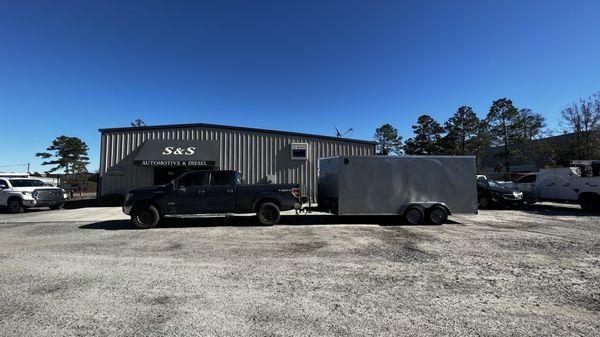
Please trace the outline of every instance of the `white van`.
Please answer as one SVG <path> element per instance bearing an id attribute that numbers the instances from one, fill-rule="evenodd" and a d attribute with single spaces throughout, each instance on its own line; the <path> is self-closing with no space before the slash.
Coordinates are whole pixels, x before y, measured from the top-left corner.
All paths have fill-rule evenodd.
<path id="1" fill-rule="evenodd" d="M 572 163 L 572 167 L 541 169 L 538 173 L 534 173 L 523 176 L 515 182 L 517 189 L 523 192 L 526 202 L 532 202 L 545 200 L 563 202 L 577 202 L 586 211 L 600 211 L 600 161 L 577 161 Z"/>

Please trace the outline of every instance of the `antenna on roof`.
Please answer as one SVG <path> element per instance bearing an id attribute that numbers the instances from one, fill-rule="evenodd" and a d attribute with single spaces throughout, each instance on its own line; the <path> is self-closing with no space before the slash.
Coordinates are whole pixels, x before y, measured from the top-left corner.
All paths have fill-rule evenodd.
<path id="1" fill-rule="evenodd" d="M 341 138 L 347 135 L 350 135 L 354 131 L 352 127 L 344 132 L 340 132 L 340 130 L 336 127 L 334 127 L 336 131 L 336 137 Z"/>

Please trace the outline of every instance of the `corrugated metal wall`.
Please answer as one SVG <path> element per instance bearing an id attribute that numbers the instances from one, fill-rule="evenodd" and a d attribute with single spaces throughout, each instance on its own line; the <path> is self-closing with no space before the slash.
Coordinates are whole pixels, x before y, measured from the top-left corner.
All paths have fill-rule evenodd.
<path id="1" fill-rule="evenodd" d="M 312 200 L 316 200 L 317 184 L 317 159 L 337 155 L 374 155 L 375 148 L 373 144 L 342 140 L 338 140 L 261 132 L 201 127 L 188 127 L 184 128 L 126 130 L 103 132 L 101 136 L 101 150 L 100 173 L 102 180 L 101 191 L 102 195 L 117 193 L 125 194 L 128 189 L 152 185 L 154 180 L 154 168 L 135 166 L 133 162 L 137 148 L 149 139 L 206 140 L 218 140 L 220 144 L 220 156 L 218 165 L 220 169 L 240 170 L 249 183 L 256 183 L 268 175 L 275 175 L 277 183 L 301 183 L 306 190 L 302 193 L 310 196 Z M 309 160 L 290 160 L 290 143 L 308 143 L 309 151 Z"/>

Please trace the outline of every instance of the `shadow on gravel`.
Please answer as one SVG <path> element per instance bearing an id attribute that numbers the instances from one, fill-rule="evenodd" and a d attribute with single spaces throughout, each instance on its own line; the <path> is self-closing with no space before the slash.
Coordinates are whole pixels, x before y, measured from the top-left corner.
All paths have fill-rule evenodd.
<path id="1" fill-rule="evenodd" d="M 346 216 L 324 215 L 286 215 L 281 217 L 279 226 L 311 225 L 372 224 L 382 226 L 411 226 L 402 223 L 400 217 L 390 216 Z M 240 227 L 252 227 L 250 226 L 265 227 L 257 223 L 255 217 L 243 216 L 235 217 L 212 217 L 189 219 L 166 219 L 161 222 L 158 227 L 163 228 L 205 227 L 219 227 L 223 226 Z M 125 230 L 138 230 L 131 225 L 130 220 L 112 220 L 87 224 L 79 227 L 81 229 Z M 460 224 L 457 222 L 449 220 L 446 224 Z"/>
<path id="2" fill-rule="evenodd" d="M 87 198 L 89 199 L 71 200 L 67 200 L 64 205 L 63 209 L 78 209 L 83 208 L 98 207 L 98 203 L 96 198 Z"/>
<path id="3" fill-rule="evenodd" d="M 548 205 L 535 204 L 526 206 L 521 210 L 527 213 L 540 214 L 538 215 L 561 216 L 600 216 L 600 213 L 594 213 L 585 211 L 580 208 L 560 206 L 561 205 Z"/>

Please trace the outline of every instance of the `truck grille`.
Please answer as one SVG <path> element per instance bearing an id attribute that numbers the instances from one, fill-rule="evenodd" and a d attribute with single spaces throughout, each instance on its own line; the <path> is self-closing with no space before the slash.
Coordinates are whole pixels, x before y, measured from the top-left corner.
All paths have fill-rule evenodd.
<path id="1" fill-rule="evenodd" d="M 41 201 L 48 201 L 63 200 L 63 194 L 61 190 L 57 189 L 38 189 L 33 192 L 33 197 Z"/>

